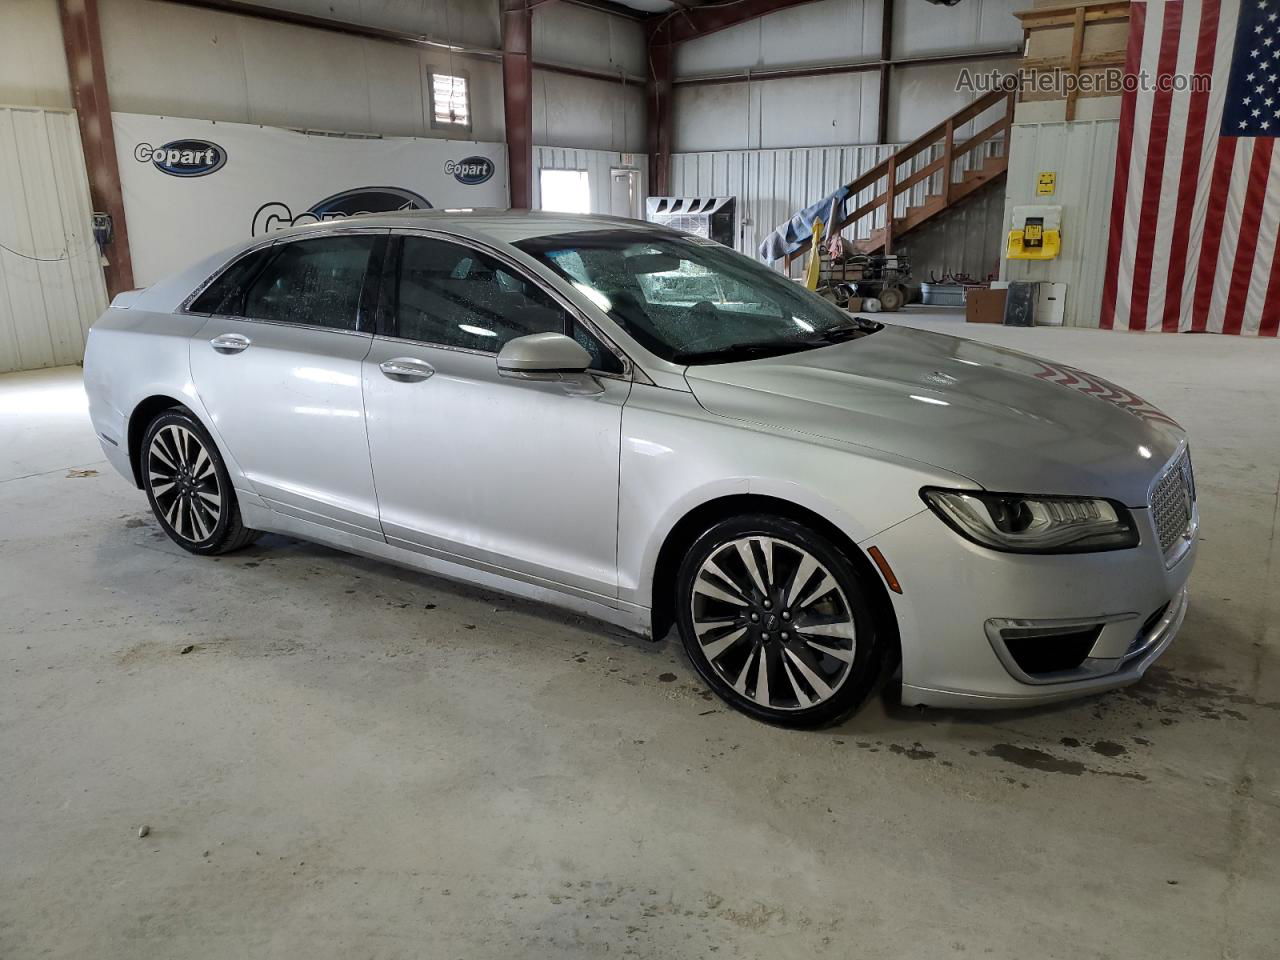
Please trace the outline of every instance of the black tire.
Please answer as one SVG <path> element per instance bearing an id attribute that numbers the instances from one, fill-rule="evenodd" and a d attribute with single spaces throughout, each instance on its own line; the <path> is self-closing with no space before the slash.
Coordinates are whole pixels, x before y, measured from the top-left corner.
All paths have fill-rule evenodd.
<path id="1" fill-rule="evenodd" d="M 895 286 L 886 286 L 881 291 L 878 298 L 880 301 L 882 310 L 886 312 L 895 312 L 901 308 L 906 301 L 906 296 L 905 292 L 902 288 Z"/>
<path id="2" fill-rule="evenodd" d="M 730 706 L 759 720 L 780 726 L 810 728 L 831 724 L 853 713 L 884 681 L 896 647 L 879 622 L 874 598 L 880 587 L 827 538 L 796 521 L 763 513 L 722 520 L 700 536 L 688 550 L 677 574 L 677 624 L 686 653 L 707 685 Z M 753 574 L 742 551 L 744 542 L 756 569 Z M 719 573 L 706 569 L 709 561 Z"/>
<path id="3" fill-rule="evenodd" d="M 164 532 L 183 549 L 197 555 L 218 555 L 241 549 L 256 539 L 261 534 L 244 526 L 229 475 L 215 443 L 200 422 L 185 408 L 175 407 L 163 411 L 148 425 L 139 448 L 140 472 L 150 505 Z"/>

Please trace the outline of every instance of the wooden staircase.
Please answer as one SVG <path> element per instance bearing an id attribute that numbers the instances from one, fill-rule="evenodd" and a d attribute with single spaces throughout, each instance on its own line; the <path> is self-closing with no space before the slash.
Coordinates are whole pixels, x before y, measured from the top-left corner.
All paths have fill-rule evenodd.
<path id="1" fill-rule="evenodd" d="M 977 99 L 850 182 L 848 206 L 854 207 L 838 224 L 828 226 L 826 235 L 849 228 L 869 217 L 884 223 L 872 229 L 868 238 L 854 242 L 861 253 L 891 253 L 895 240 L 1004 175 L 1007 169 L 1007 133 L 1012 124 L 1015 94 L 995 91 Z M 922 203 L 906 206 L 901 215 L 896 215 L 898 198 L 908 194 L 916 185 L 936 177 L 941 185 L 939 192 L 926 195 Z M 998 107 L 998 117 L 965 140 L 957 142 L 954 130 Z M 957 178 L 956 164 L 998 137 L 1003 137 L 999 154 L 976 157 Z M 811 237 L 784 258 L 784 271 L 789 273 L 792 262 L 811 249 Z M 921 155 L 932 156 L 936 151 L 938 156 L 912 171 L 914 159 Z M 872 197 L 859 205 L 857 197 L 871 189 Z M 876 217 L 882 207 L 887 213 Z"/>

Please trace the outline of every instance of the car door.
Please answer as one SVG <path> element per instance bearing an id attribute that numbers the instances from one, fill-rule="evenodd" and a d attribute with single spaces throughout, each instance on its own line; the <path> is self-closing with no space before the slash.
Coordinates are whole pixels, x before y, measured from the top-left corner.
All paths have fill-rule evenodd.
<path id="1" fill-rule="evenodd" d="M 277 512 L 344 532 L 382 540 L 367 444 L 360 366 L 372 343 L 371 331 L 361 329 L 366 309 L 371 327 L 377 276 L 370 263 L 379 262 L 388 231 L 377 231 L 355 231 L 279 242 L 248 256 L 193 302 L 192 309 L 203 308 L 213 314 L 190 345 L 193 383 L 216 433 L 255 491 Z"/>
<path id="2" fill-rule="evenodd" d="M 414 234 L 391 239 L 379 332 L 363 368 L 370 446 L 382 524 L 388 542 L 536 582 L 547 581 L 587 595 L 616 597 L 617 504 L 621 410 L 631 386 L 626 362 L 540 284 L 502 256 L 442 237 Z M 559 383 L 509 379 L 499 376 L 495 354 L 509 339 L 545 331 L 570 332 L 594 355 L 600 392 L 573 391 Z"/>

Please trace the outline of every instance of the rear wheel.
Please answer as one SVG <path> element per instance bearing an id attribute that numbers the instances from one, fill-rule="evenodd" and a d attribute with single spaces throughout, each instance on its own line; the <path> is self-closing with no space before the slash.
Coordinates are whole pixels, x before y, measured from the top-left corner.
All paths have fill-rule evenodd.
<path id="1" fill-rule="evenodd" d="M 785 726 L 810 727 L 834 722 L 856 709 L 873 691 L 883 675 L 890 644 L 878 629 L 869 587 L 849 559 L 824 536 L 795 521 L 765 514 L 723 520 L 701 536 L 689 550 L 678 574 L 679 627 L 684 647 L 702 678 L 723 699 L 738 710 L 765 721 Z"/>
<path id="2" fill-rule="evenodd" d="M 148 426 L 141 445 L 142 477 L 151 507 L 166 534 L 180 546 L 193 553 L 205 555 L 221 554 L 241 548 L 256 539 L 258 532 L 244 527 L 228 473 L 212 439 L 196 418 L 182 408 L 172 408 L 161 413 Z"/>

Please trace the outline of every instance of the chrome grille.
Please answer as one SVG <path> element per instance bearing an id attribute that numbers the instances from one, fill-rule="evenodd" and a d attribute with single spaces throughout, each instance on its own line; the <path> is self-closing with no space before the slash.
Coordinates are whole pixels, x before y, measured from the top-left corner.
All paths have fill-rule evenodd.
<path id="1" fill-rule="evenodd" d="M 1195 489 L 1189 452 L 1185 452 L 1171 464 L 1157 482 L 1151 495 L 1151 505 L 1155 526 L 1163 552 L 1168 554 L 1175 545 L 1188 534 L 1192 520 Z"/>

